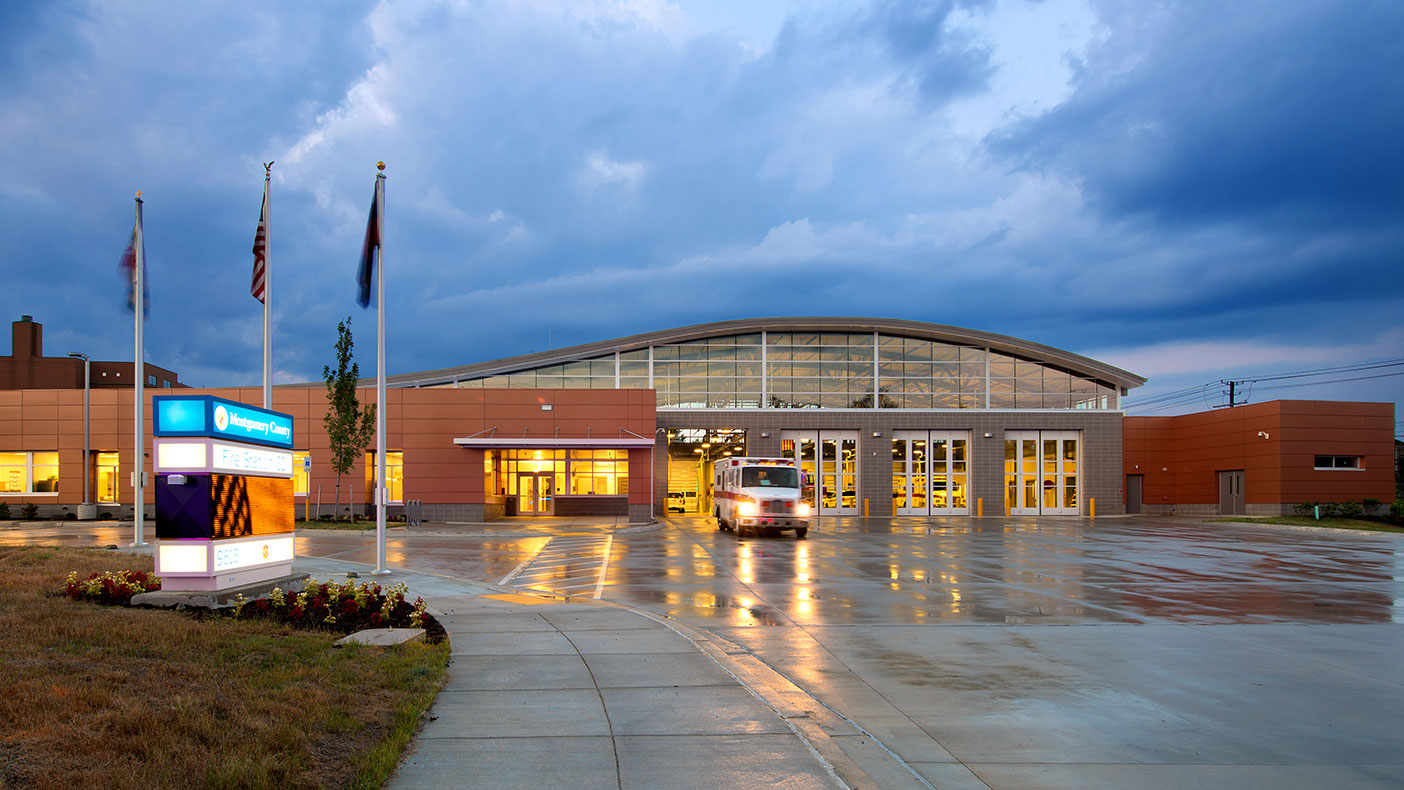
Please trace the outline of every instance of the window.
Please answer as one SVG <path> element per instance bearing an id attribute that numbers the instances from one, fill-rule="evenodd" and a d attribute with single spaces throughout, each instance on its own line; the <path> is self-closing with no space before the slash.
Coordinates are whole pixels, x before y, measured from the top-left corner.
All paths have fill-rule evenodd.
<path id="1" fill-rule="evenodd" d="M 310 470 L 310 452 L 294 452 L 293 467 L 293 496 L 308 496 L 308 481 Z"/>
<path id="2" fill-rule="evenodd" d="M 161 383 L 162 388 L 171 388 L 171 384 L 170 380 L 163 379 Z"/>
<path id="3" fill-rule="evenodd" d="M 118 479 L 119 457 L 116 451 L 97 451 L 92 456 L 94 460 L 94 475 L 95 481 L 94 492 L 95 502 L 106 503 L 118 503 Z"/>
<path id="4" fill-rule="evenodd" d="M 570 450 L 569 469 L 570 495 L 624 495 L 628 493 L 628 450 L 601 449 L 597 450 Z"/>
<path id="5" fill-rule="evenodd" d="M 147 374 L 147 384 L 154 387 L 157 383 L 157 377 L 152 374 Z"/>
<path id="6" fill-rule="evenodd" d="M 1319 470 L 1326 469 L 1343 469 L 1358 470 L 1363 469 L 1363 459 L 1359 456 L 1316 455 L 1314 462 L 1314 468 Z"/>
<path id="7" fill-rule="evenodd" d="M 386 451 L 386 484 L 389 494 L 388 502 L 392 504 L 399 504 L 403 502 L 403 451 Z M 376 478 L 376 461 L 374 452 L 367 452 L 365 456 L 366 470 L 366 490 L 369 491 L 374 487 Z"/>
<path id="8" fill-rule="evenodd" d="M 57 452 L 0 452 L 0 494 L 56 494 L 58 490 L 59 472 Z"/>

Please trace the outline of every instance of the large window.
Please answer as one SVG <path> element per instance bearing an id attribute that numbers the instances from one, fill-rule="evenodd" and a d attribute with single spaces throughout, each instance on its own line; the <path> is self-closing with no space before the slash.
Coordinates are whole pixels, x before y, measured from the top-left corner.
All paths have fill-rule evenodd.
<path id="1" fill-rule="evenodd" d="M 489 491 L 508 496 L 524 496 L 528 481 L 523 482 L 524 478 L 551 477 L 551 489 L 561 494 L 578 495 L 625 495 L 629 494 L 628 451 L 621 449 L 566 450 L 562 449 L 504 449 L 485 453 L 484 473 Z"/>
<path id="2" fill-rule="evenodd" d="M 100 503 L 117 503 L 119 491 L 119 454 L 114 451 L 98 451 L 92 454 L 94 466 L 94 501 Z"/>
<path id="3" fill-rule="evenodd" d="M 293 460 L 293 496 L 308 496 L 310 464 L 310 452 L 295 452 Z"/>
<path id="4" fill-rule="evenodd" d="M 403 502 L 403 451 L 386 451 L 386 487 L 389 493 L 388 503 L 399 504 Z M 365 456 L 366 470 L 366 491 L 372 490 L 375 484 L 376 476 L 376 458 L 374 452 L 367 452 Z M 375 503 L 372 496 L 371 501 Z"/>
<path id="5" fill-rule="evenodd" d="M 569 467 L 570 495 L 620 495 L 628 493 L 628 469 L 627 450 L 570 450 Z"/>
<path id="6" fill-rule="evenodd" d="M 803 332 L 793 331 L 718 336 L 635 349 L 555 365 L 436 386 L 472 388 L 654 388 L 659 409 L 813 409 L 1119 409 L 1116 386 L 1070 370 L 981 347 L 874 332 Z"/>
<path id="7" fill-rule="evenodd" d="M 56 494 L 58 490 L 59 476 L 58 452 L 0 452 L 0 494 Z"/>
<path id="8" fill-rule="evenodd" d="M 1342 469 L 1357 470 L 1363 468 L 1361 456 L 1317 455 L 1314 459 L 1314 468 L 1319 470 L 1330 469 Z"/>

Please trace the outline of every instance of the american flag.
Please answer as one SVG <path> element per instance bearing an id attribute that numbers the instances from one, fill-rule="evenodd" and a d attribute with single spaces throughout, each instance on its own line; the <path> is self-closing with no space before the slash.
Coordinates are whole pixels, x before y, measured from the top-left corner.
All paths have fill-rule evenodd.
<path id="1" fill-rule="evenodd" d="M 258 225 L 252 250 L 254 257 L 252 274 L 251 291 L 252 296 L 262 303 L 264 299 L 266 258 L 267 249 L 266 236 L 266 218 L 268 203 L 268 184 L 266 180 Z"/>

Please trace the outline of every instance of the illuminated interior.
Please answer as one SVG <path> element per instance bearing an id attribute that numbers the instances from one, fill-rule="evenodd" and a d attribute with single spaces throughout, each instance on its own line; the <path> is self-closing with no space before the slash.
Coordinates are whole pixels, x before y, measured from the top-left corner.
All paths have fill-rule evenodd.
<path id="1" fill-rule="evenodd" d="M 472 388 L 509 388 L 656 389 L 659 409 L 798 408 L 1022 409 L 1119 408 L 1116 386 L 1072 371 L 979 347 L 875 332 L 760 332 L 698 339 L 617 352 L 582 360 L 429 386 Z"/>
<path id="2" fill-rule="evenodd" d="M 59 475 L 58 452 L 0 452 L 0 493 L 54 493 L 58 491 Z"/>

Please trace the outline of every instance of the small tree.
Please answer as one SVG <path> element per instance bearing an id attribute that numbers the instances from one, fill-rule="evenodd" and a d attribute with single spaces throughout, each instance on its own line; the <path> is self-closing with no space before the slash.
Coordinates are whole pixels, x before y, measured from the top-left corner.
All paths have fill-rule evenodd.
<path id="1" fill-rule="evenodd" d="M 328 410 L 324 417 L 324 428 L 328 437 L 332 468 L 336 471 L 336 512 L 339 512 L 340 477 L 350 471 L 358 455 L 362 454 L 375 435 L 375 404 L 370 404 L 362 411 L 356 393 L 356 384 L 359 377 L 358 366 L 352 361 L 353 343 L 350 327 L 351 318 L 338 323 L 338 340 L 335 347 L 337 366 L 335 372 L 328 366 L 324 366 L 323 376 L 327 386 Z"/>

